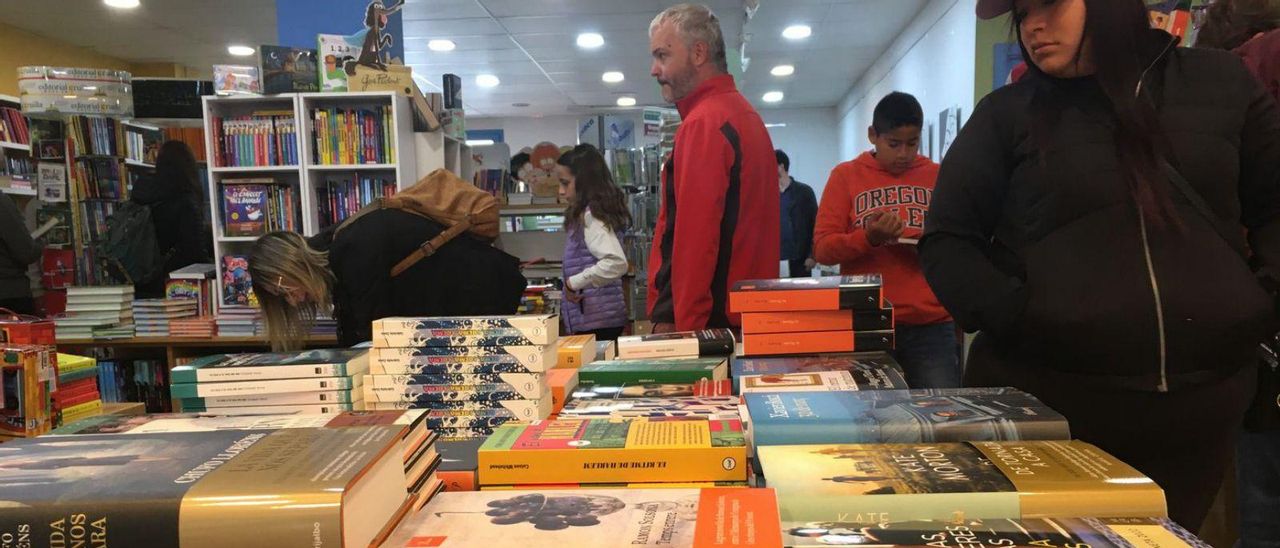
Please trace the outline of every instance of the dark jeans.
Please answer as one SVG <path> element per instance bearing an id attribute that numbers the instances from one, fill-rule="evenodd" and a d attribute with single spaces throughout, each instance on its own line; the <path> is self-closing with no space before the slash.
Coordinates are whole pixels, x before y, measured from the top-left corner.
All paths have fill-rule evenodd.
<path id="1" fill-rule="evenodd" d="M 595 335 L 597 341 L 606 341 L 615 340 L 621 336 L 625 328 L 626 327 L 617 327 L 615 328 L 606 328 L 579 332 L 574 334 L 584 335 L 589 334 Z"/>
<path id="2" fill-rule="evenodd" d="M 1272 548 L 1280 546 L 1280 430 L 1261 433 L 1243 432 L 1236 446 L 1238 503 L 1240 516 L 1240 542 L 1236 545 L 1242 548 Z"/>
<path id="3" fill-rule="evenodd" d="M 812 276 L 812 270 L 805 267 L 806 259 L 802 259 L 798 260 L 788 260 L 789 273 L 789 277 L 793 278 L 810 277 Z"/>
<path id="4" fill-rule="evenodd" d="M 0 308 L 7 309 L 17 314 L 36 315 L 36 306 L 33 297 L 22 297 L 16 298 L 0 299 Z"/>
<path id="5" fill-rule="evenodd" d="M 912 388 L 956 388 L 961 386 L 962 374 L 957 351 L 956 327 L 952 321 L 938 324 L 917 326 L 905 325 L 898 325 L 895 331 L 895 349 L 892 353 L 895 359 L 902 365 L 908 385 Z"/>

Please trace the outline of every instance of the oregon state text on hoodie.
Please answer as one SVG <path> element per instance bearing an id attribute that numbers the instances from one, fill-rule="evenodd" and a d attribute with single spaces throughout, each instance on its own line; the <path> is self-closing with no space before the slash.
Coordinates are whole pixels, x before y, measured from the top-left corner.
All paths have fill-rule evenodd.
<path id="1" fill-rule="evenodd" d="M 676 134 L 674 151 L 663 169 L 662 199 L 650 259 L 648 297 L 650 319 L 655 323 L 674 323 L 679 331 L 739 325 L 738 317 L 727 312 L 728 289 L 738 280 L 776 278 L 779 273 L 780 212 L 777 167 L 773 146 L 761 118 L 736 88 L 732 76 L 726 75 L 709 79 L 676 104 L 683 120 Z"/>

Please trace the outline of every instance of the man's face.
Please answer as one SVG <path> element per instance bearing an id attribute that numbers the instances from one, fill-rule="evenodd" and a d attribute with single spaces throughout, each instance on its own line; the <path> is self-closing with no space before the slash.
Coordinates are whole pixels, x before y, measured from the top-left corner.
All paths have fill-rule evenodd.
<path id="1" fill-rule="evenodd" d="M 875 147 L 876 159 L 883 169 L 894 175 L 900 175 L 908 171 L 915 161 L 920 148 L 921 126 L 903 126 L 888 132 L 878 133 L 873 126 L 869 131 L 869 136 L 872 143 Z"/>
<path id="2" fill-rule="evenodd" d="M 669 103 L 674 103 L 684 98 L 696 88 L 696 69 L 693 56 L 693 51 L 678 34 L 674 23 L 667 21 L 659 25 L 652 34 L 650 44 L 652 57 L 651 74 L 661 86 L 662 97 Z"/>
<path id="3" fill-rule="evenodd" d="M 778 166 L 779 185 L 781 189 L 785 189 L 789 185 L 790 181 L 790 177 L 789 173 L 785 167 L 781 163 Z"/>

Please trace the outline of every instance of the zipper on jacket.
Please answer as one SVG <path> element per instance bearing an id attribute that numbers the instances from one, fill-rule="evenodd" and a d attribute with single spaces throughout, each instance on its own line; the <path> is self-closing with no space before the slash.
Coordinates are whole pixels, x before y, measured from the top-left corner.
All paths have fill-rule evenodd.
<path id="1" fill-rule="evenodd" d="M 1149 242 L 1147 226 L 1143 209 L 1139 206 L 1138 211 L 1140 226 L 1140 232 L 1148 275 L 1155 305 L 1158 335 L 1158 357 L 1160 373 L 1160 383 L 1156 389 L 1160 392 L 1168 392 L 1167 369 L 1167 345 L 1164 315 L 1159 285 L 1154 266 Z"/>

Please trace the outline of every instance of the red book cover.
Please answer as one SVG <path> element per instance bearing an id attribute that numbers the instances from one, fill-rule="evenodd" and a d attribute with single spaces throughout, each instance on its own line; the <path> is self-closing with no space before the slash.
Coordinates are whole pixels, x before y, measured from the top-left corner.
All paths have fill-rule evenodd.
<path id="1" fill-rule="evenodd" d="M 736 283 L 730 294 L 730 312 L 735 313 L 806 311 L 843 310 L 878 310 L 884 308 L 881 276 L 876 273 L 867 275 L 758 280 L 745 280 Z"/>
<path id="2" fill-rule="evenodd" d="M 100 399 L 100 392 L 96 391 L 83 393 L 74 396 L 57 399 L 57 409 L 64 409 L 85 403 Z"/>
<path id="3" fill-rule="evenodd" d="M 829 332 L 770 334 L 744 334 L 743 339 L 743 356 L 754 356 L 810 354 L 846 352 L 891 351 L 894 347 L 894 331 L 857 332 L 851 331 L 834 331 Z"/>
<path id="4" fill-rule="evenodd" d="M 888 307 L 880 310 L 858 311 L 843 310 L 746 313 L 742 315 L 742 330 L 743 334 L 813 332 L 824 331 L 872 331 L 893 329 L 895 325 L 893 307 Z"/>

